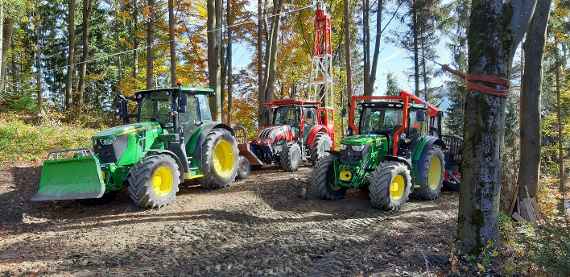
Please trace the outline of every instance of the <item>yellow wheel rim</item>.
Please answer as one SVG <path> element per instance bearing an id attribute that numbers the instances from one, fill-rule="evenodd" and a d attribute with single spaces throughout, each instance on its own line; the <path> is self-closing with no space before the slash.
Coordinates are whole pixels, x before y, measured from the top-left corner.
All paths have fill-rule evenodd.
<path id="1" fill-rule="evenodd" d="M 344 169 L 340 171 L 339 178 L 342 181 L 347 182 L 351 180 L 352 179 L 352 175 L 351 171 L 347 170 L 348 169 Z"/>
<path id="2" fill-rule="evenodd" d="M 220 139 L 214 147 L 213 152 L 213 163 L 214 169 L 220 177 L 229 178 L 233 172 L 235 166 L 234 161 L 235 159 L 233 151 L 232 143 L 224 139 Z"/>
<path id="3" fill-rule="evenodd" d="M 434 156 L 432 156 L 428 172 L 428 186 L 433 190 L 437 189 L 441 181 L 442 173 L 442 166 L 441 161 L 438 157 Z"/>
<path id="4" fill-rule="evenodd" d="M 404 177 L 402 175 L 398 175 L 393 178 L 391 185 L 390 183 L 390 197 L 392 200 L 396 200 L 396 201 L 402 198 L 404 194 L 406 184 L 405 181 Z"/>
<path id="5" fill-rule="evenodd" d="M 156 195 L 160 196 L 164 196 L 170 193 L 173 189 L 173 185 L 174 183 L 172 170 L 166 166 L 160 166 L 156 168 L 151 178 L 152 188 Z"/>

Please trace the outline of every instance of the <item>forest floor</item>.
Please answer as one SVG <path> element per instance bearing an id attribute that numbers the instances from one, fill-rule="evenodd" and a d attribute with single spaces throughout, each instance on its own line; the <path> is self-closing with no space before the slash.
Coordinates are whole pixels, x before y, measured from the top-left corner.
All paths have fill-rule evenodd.
<path id="1" fill-rule="evenodd" d="M 384 276 L 428 275 L 449 272 L 449 256 L 456 227 L 458 194 L 445 192 L 437 202 L 411 201 L 400 211 L 395 213 L 372 209 L 363 193 L 351 192 L 346 199 L 339 201 L 305 200 L 304 194 L 310 169 L 304 168 L 293 174 L 271 169 L 256 171 L 249 178 L 223 190 L 209 191 L 192 184 L 183 184 L 175 203 L 158 210 L 142 210 L 133 205 L 125 193 L 120 194 L 115 200 L 104 205 L 86 206 L 75 201 L 35 203 L 29 201 L 37 187 L 41 167 L 33 165 L 21 165 L 0 170 L 0 275 L 29 275 L 35 273 L 43 275 L 178 275 L 182 274 L 228 276 L 270 275 L 367 275 L 375 273 Z"/>

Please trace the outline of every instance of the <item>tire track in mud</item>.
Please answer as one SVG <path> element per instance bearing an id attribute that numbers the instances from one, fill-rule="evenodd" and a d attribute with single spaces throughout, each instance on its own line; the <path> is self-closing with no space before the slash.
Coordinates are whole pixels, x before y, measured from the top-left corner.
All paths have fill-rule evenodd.
<path id="1" fill-rule="evenodd" d="M 14 218 L 0 217 L 5 239 L 0 241 L 0 272 L 17 274 L 40 273 L 60 275 L 73 274 L 87 274 L 108 275 L 112 274 L 169 275 L 186 274 L 220 276 L 299 275 L 347 275 L 379 273 L 385 275 L 416 275 L 425 273 L 425 261 L 430 262 L 430 269 L 445 272 L 448 266 L 447 257 L 455 228 L 457 195 L 445 193 L 440 200 L 432 202 L 410 202 L 398 213 L 388 213 L 372 209 L 363 196 L 349 194 L 348 199 L 334 201 L 304 200 L 309 169 L 303 168 L 298 172 L 290 174 L 275 170 L 257 171 L 248 179 L 222 190 L 211 191 L 189 184 L 183 186 L 174 204 L 159 210 L 141 210 L 131 204 L 127 196 L 121 196 L 113 202 L 103 206 L 84 206 L 74 202 L 32 204 L 25 200 L 35 191 L 34 177 L 18 181 L 8 172 L 0 170 L 0 177 L 9 184 L 0 184 L 0 200 L 12 195 L 24 201 L 0 203 L 0 208 L 18 216 Z M 37 168 L 29 168 L 29 172 L 37 172 Z"/>

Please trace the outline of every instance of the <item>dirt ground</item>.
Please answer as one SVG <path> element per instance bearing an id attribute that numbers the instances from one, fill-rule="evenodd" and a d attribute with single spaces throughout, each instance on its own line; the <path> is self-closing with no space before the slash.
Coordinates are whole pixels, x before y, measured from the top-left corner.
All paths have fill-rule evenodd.
<path id="1" fill-rule="evenodd" d="M 458 194 L 445 192 L 439 200 L 431 202 L 411 201 L 398 213 L 383 212 L 370 207 L 365 195 L 352 192 L 347 199 L 335 201 L 305 200 L 304 193 L 310 169 L 304 168 L 294 174 L 271 169 L 256 171 L 247 180 L 238 182 L 228 189 L 209 191 L 192 184 L 183 185 L 174 204 L 158 210 L 142 210 L 133 205 L 125 193 L 120 194 L 116 200 L 104 205 L 85 205 L 75 201 L 35 203 L 29 201 L 36 189 L 40 171 L 38 166 L 17 166 L 0 171 L 0 275 L 30 275 L 37 272 L 43 275 L 208 275 L 223 276 L 292 275 L 368 275 L 393 276 L 445 274 L 449 267 L 448 258 L 456 226 Z"/>

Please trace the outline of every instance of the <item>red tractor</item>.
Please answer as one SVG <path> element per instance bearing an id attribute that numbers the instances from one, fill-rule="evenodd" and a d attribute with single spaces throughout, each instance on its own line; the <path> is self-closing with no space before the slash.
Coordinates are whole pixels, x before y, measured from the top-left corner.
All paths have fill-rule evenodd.
<path id="1" fill-rule="evenodd" d="M 332 109 L 322 107 L 318 101 L 311 101 L 286 99 L 272 101 L 266 104 L 273 112 L 273 121 L 271 126 L 262 129 L 255 140 L 250 143 L 246 143 L 242 140 L 239 145 L 240 155 L 244 157 L 240 163 L 248 162 L 253 166 L 259 166 L 277 164 L 287 171 L 296 171 L 303 161 L 309 161 L 314 164 L 318 160 L 327 155 L 329 150 L 334 148 L 334 113 Z"/>
<path id="2" fill-rule="evenodd" d="M 302 161 L 309 161 L 313 163 L 325 156 L 334 146 L 334 115 L 332 107 L 334 102 L 332 70 L 331 19 L 323 3 L 319 1 L 315 12 L 314 25 L 315 30 L 311 73 L 309 77 L 309 88 L 304 94 L 305 99 L 299 100 L 289 99 L 275 100 L 265 104 L 273 113 L 273 121 L 270 127 L 262 129 L 255 140 L 248 144 L 246 139 L 241 138 L 238 146 L 240 150 L 240 172 L 248 172 L 249 164 L 255 166 L 275 164 L 280 164 L 285 171 L 293 171 L 297 170 Z"/>

